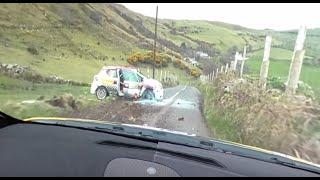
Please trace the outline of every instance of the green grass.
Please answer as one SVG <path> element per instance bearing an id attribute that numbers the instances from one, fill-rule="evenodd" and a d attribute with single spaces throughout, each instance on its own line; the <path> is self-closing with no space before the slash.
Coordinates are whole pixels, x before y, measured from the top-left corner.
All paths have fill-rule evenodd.
<path id="1" fill-rule="evenodd" d="M 288 76 L 290 64 L 291 62 L 291 52 L 287 50 L 272 48 L 271 51 L 270 60 L 269 71 L 268 76 L 276 76 L 285 78 Z M 320 68 L 307 65 L 303 65 L 301 70 L 300 79 L 301 80 L 306 83 L 310 85 L 313 89 L 315 93 L 316 97 L 320 98 L 320 83 L 319 78 L 320 72 Z M 250 74 L 259 75 L 262 61 L 262 56 L 261 52 L 257 52 L 247 61 L 246 62 L 250 69 Z"/>
<path id="2" fill-rule="evenodd" d="M 215 87 L 211 84 L 202 84 L 198 82 L 193 82 L 192 85 L 193 86 L 197 87 L 203 96 L 204 102 L 204 117 L 207 123 L 208 123 L 208 127 L 210 128 L 214 138 L 218 139 L 231 141 L 234 142 L 239 142 L 240 140 L 237 130 L 237 126 L 235 123 L 235 114 L 234 110 L 230 111 L 216 107 L 215 102 L 217 97 L 215 92 L 217 91 L 216 87 Z"/>
<path id="3" fill-rule="evenodd" d="M 166 75 L 172 77 L 177 77 L 180 83 L 184 83 L 188 81 L 193 79 L 190 75 L 186 74 L 187 73 L 183 71 L 174 67 L 171 63 L 168 67 L 158 68 L 155 69 L 155 79 L 160 80 L 161 72 L 162 70 L 162 77 L 164 77 L 164 74 L 166 70 Z M 140 71 L 146 76 L 150 75 L 149 76 L 151 79 L 152 77 L 152 66 L 146 66 L 144 67 L 139 67 Z M 149 69 L 149 73 L 148 73 L 148 69 Z"/>
<path id="4" fill-rule="evenodd" d="M 66 110 L 51 106 L 46 103 L 22 104 L 22 101 L 31 100 L 35 100 L 41 96 L 44 96 L 45 99 L 50 99 L 54 96 L 59 96 L 68 93 L 72 94 L 76 98 L 92 99 L 94 101 L 96 100 L 95 96 L 89 93 L 90 87 L 76 86 L 69 85 L 65 84 L 53 84 L 49 83 L 35 84 L 27 81 L 16 79 L 1 75 L 0 78 L 0 110 L 13 116 L 20 118 L 26 118 L 34 116 L 48 116 L 57 115 Z"/>
<path id="5" fill-rule="evenodd" d="M 219 110 L 212 109 L 215 107 L 211 107 L 213 108 L 211 109 L 206 108 L 205 113 L 205 118 L 212 132 L 214 132 L 214 136 L 216 139 L 229 140 L 227 141 L 237 142 L 239 141 L 239 137 L 237 136 L 237 132 L 236 127 L 233 121 L 232 121 L 234 114 L 227 115 L 227 113 L 222 113 L 217 111 Z"/>
<path id="6" fill-rule="evenodd" d="M 272 48 L 270 51 L 270 59 L 279 60 L 291 60 L 292 56 L 292 51 L 286 50 L 287 49 L 277 48 Z M 264 51 L 262 48 L 261 50 L 254 52 L 254 54 L 252 56 L 253 58 L 258 59 L 263 57 Z"/>
<path id="7" fill-rule="evenodd" d="M 66 93 L 70 93 L 77 97 L 82 96 L 94 98 L 94 95 L 89 94 L 90 87 L 78 86 L 74 86 L 66 84 L 40 83 L 42 84 L 28 82 L 28 81 L 21 80 L 8 77 L 1 75 L 0 78 L 0 103 L 3 103 L 9 100 L 15 101 L 32 100 L 36 99 L 40 96 L 45 96 L 45 98 L 50 98 L 56 95 L 58 96 Z"/>
<path id="8" fill-rule="evenodd" d="M 257 46 L 262 43 L 262 41 L 255 37 L 251 37 L 247 34 L 245 34 L 250 32 L 243 33 L 240 28 L 239 30 L 235 30 L 231 28 L 206 21 L 196 21 L 182 20 L 178 20 L 180 21 L 176 21 L 175 27 L 179 28 L 183 27 L 187 27 L 187 31 L 186 35 L 194 39 L 216 44 L 216 48 L 224 52 L 229 48 L 233 46 L 237 46 L 238 48 L 242 49 L 245 43 L 245 38 L 248 42 L 248 43 L 254 46 Z M 238 33 L 241 33 L 241 31 L 243 35 L 238 35 Z M 198 30 L 198 33 L 193 32 Z"/>

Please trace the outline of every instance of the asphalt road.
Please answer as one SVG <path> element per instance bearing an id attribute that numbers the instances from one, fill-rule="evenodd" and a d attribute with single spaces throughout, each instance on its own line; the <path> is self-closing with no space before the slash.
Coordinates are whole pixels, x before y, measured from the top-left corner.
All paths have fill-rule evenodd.
<path id="1" fill-rule="evenodd" d="M 177 86 L 175 87 L 165 89 L 163 102 L 157 103 L 150 103 L 144 106 L 145 110 L 150 109 L 151 113 L 144 113 L 141 118 L 146 125 L 153 127 L 162 128 L 170 130 L 179 131 L 184 132 L 190 134 L 195 134 L 200 136 L 209 137 L 213 137 L 203 117 L 203 113 L 201 112 L 203 100 L 201 94 L 198 89 L 188 86 Z"/>
<path id="2" fill-rule="evenodd" d="M 202 100 L 202 96 L 198 89 L 188 86 L 175 86 L 177 87 L 166 88 L 164 91 L 164 98 L 162 102 L 144 100 L 142 101 L 133 101 L 120 98 L 114 98 L 110 103 L 101 102 L 100 105 L 91 107 L 80 111 L 69 112 L 61 116 L 65 117 L 92 119 L 120 123 L 142 125 L 146 125 L 152 127 L 160 128 L 192 134 L 207 137 L 212 137 L 211 131 L 209 130 L 203 117 L 202 108 L 203 101 Z"/>

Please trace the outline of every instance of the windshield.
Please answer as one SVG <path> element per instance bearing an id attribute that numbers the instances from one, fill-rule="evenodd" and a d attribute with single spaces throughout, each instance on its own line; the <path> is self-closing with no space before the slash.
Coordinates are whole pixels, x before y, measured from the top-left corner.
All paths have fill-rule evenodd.
<path id="1" fill-rule="evenodd" d="M 288 155 L 318 164 L 320 163 L 320 79 L 320 30 L 318 5 L 298 5 L 289 4 L 289 9 L 278 5 L 201 4 L 158 4 L 159 17 L 156 17 L 156 4 L 113 3 L 101 4 L 80 4 L 76 3 L 62 4 L 21 4 L 0 4 L 0 111 L 17 118 L 24 119 L 35 117 L 56 117 L 73 119 L 86 119 L 123 124 L 138 125 L 145 128 L 158 128 L 189 135 L 190 137 L 198 136 L 250 146 Z M 267 9 L 272 9 L 273 13 L 265 17 L 264 13 L 247 13 L 253 9 L 263 12 Z M 299 15 L 300 9 L 311 14 Z"/>

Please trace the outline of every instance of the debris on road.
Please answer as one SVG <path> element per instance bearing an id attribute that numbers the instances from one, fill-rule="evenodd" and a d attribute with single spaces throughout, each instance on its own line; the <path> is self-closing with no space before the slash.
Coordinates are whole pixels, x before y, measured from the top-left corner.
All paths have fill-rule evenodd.
<path id="1" fill-rule="evenodd" d="M 184 117 L 180 117 L 179 116 L 178 121 L 183 121 L 184 119 Z"/>

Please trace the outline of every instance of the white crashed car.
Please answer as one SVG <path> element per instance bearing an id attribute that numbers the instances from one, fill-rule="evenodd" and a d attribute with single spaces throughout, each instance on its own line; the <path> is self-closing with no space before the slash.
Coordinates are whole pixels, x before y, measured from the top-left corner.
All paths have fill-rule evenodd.
<path id="1" fill-rule="evenodd" d="M 123 75 L 124 83 L 123 81 L 122 91 L 125 96 L 136 99 L 140 98 L 141 99 L 145 99 L 161 101 L 163 98 L 163 89 L 162 85 L 159 81 L 145 77 L 139 72 L 135 68 L 119 66 L 104 66 L 99 73 L 94 76 L 90 91 L 91 94 L 95 94 L 98 99 L 102 100 L 111 94 L 119 95 L 120 87 L 119 70 L 121 70 Z"/>

